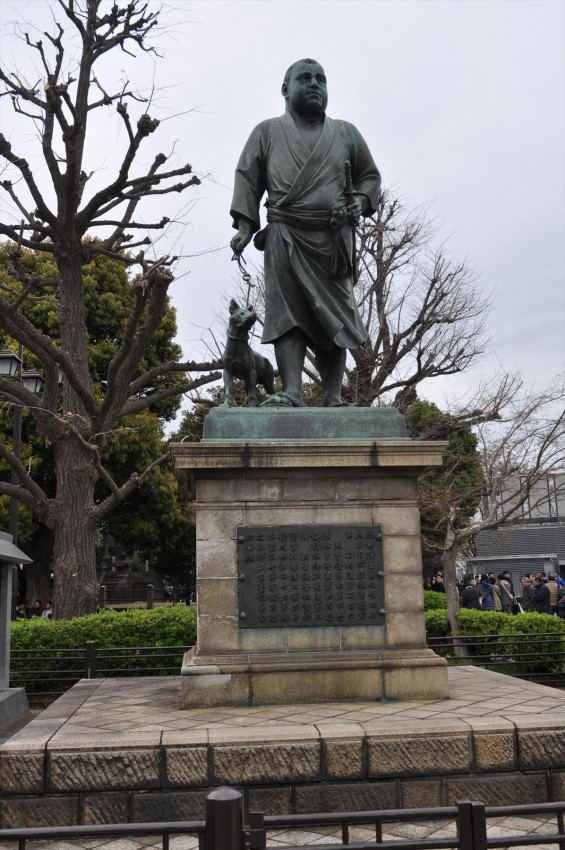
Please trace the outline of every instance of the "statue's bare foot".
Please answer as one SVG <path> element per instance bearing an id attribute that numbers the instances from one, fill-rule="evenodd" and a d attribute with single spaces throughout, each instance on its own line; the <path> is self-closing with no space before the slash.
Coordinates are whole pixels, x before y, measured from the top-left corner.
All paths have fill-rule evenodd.
<path id="1" fill-rule="evenodd" d="M 285 392 L 280 392 L 268 397 L 265 401 L 261 403 L 261 407 L 279 406 L 290 407 L 302 407 L 303 405 L 301 400 L 294 397 Z"/>

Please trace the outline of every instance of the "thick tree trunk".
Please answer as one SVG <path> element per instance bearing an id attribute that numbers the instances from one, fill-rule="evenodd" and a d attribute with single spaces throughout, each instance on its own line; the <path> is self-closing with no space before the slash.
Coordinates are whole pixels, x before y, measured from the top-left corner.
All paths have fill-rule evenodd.
<path id="1" fill-rule="evenodd" d="M 96 574 L 95 541 L 96 524 L 94 516 L 93 493 L 97 475 L 91 456 L 75 441 L 67 440 L 58 447 L 56 454 L 57 478 L 57 492 L 52 520 L 55 536 L 53 569 L 54 577 L 53 599 L 55 616 L 61 618 L 80 616 L 96 612 L 98 601 L 98 584 Z"/>
<path id="2" fill-rule="evenodd" d="M 56 469 L 57 491 L 48 522 L 55 534 L 53 567 L 54 579 L 53 601 L 55 618 L 65 618 L 84 615 L 96 612 L 98 601 L 98 584 L 96 574 L 95 543 L 96 523 L 94 513 L 94 488 L 99 474 L 87 445 L 91 434 L 91 420 L 82 402 L 66 381 L 63 386 L 63 407 L 70 431 L 54 445 Z M 74 368 L 87 388 L 92 391 L 92 382 L 89 371 L 87 340 L 85 330 L 84 287 L 79 243 L 69 246 L 58 259 L 60 278 L 59 317 L 62 349 L 73 358 Z"/>
<path id="3" fill-rule="evenodd" d="M 33 605 L 34 599 L 40 599 L 44 606 L 46 601 L 52 599 L 53 589 L 51 577 L 54 539 L 53 531 L 44 524 L 40 524 L 39 528 L 33 539 L 30 554 L 34 562 L 25 568 L 26 596 L 27 605 Z"/>

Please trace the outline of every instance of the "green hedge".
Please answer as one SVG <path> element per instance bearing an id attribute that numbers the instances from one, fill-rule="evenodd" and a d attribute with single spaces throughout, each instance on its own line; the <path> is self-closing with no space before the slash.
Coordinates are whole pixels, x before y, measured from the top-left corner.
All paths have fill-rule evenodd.
<path id="1" fill-rule="evenodd" d="M 90 640 L 95 642 L 98 647 L 137 647 L 193 645 L 196 641 L 196 608 L 191 606 L 172 606 L 149 609 L 131 609 L 121 612 L 116 612 L 110 609 L 94 614 L 68 620 L 50 620 L 43 618 L 33 618 L 29 620 L 17 620 L 12 623 L 11 634 L 12 649 L 82 648 Z"/>
<path id="2" fill-rule="evenodd" d="M 85 656 L 84 651 L 87 641 L 93 641 L 98 649 L 126 648 L 125 652 L 113 654 L 99 661 L 98 675 L 147 675 L 148 667 L 153 668 L 153 674 L 166 675 L 170 667 L 180 670 L 182 659 L 182 651 L 178 655 L 159 658 L 158 652 L 149 660 L 147 654 L 133 648 L 186 647 L 196 644 L 196 611 L 195 607 L 174 606 L 151 609 L 132 609 L 122 612 L 108 610 L 95 614 L 69 620 L 51 620 L 36 618 L 12 622 L 12 650 L 36 650 L 11 659 L 11 686 L 24 686 L 35 704 L 44 699 L 47 703 L 56 695 L 65 691 L 77 680 L 84 676 Z M 68 654 L 73 649 L 82 651 L 75 654 Z M 42 650 L 58 650 L 43 654 Z"/>
<path id="3" fill-rule="evenodd" d="M 469 638 L 475 636 L 480 639 L 480 645 L 466 641 L 472 655 L 490 659 L 489 668 L 516 675 L 558 672 L 564 669 L 563 653 L 565 649 L 565 620 L 551 615 L 541 615 L 537 613 L 526 613 L 514 616 L 497 611 L 480 611 L 472 609 L 461 609 L 458 614 L 458 627 L 457 634 Z M 426 630 L 428 637 L 447 637 L 452 635 L 446 610 L 432 610 L 425 613 Z M 452 646 L 434 648 L 439 655 L 451 658 L 454 654 Z M 511 640 L 508 635 L 532 635 L 531 641 Z M 548 633 L 555 634 L 555 642 L 534 637 Z M 532 659 L 528 655 L 537 656 Z"/>
<path id="4" fill-rule="evenodd" d="M 437 610 L 440 609 L 447 609 L 447 600 L 446 595 L 447 594 L 431 590 L 424 590 L 424 607 L 425 611 Z"/>

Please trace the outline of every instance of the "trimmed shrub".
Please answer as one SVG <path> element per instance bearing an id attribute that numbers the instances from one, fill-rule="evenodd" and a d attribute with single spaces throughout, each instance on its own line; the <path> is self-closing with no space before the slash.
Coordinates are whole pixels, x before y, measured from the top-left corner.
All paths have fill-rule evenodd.
<path id="1" fill-rule="evenodd" d="M 91 615 L 65 620 L 52 620 L 41 618 L 13 621 L 11 629 L 12 649 L 42 649 L 55 648 L 60 649 L 83 648 L 88 640 L 92 640 L 100 647 L 139 647 L 193 645 L 196 641 L 196 608 L 189 606 L 173 606 L 150 609 L 131 609 L 121 612 L 116 612 L 110 609 Z"/>
<path id="2" fill-rule="evenodd" d="M 525 635 L 524 639 L 518 638 L 512 639 L 506 638 L 500 641 L 500 650 L 503 655 L 513 657 L 515 674 L 533 673 L 558 672 L 564 669 L 565 665 L 564 657 L 565 645 L 565 621 L 552 615 L 533 613 L 525 613 L 514 617 L 508 622 L 502 626 L 499 632 L 501 638 L 506 635 Z M 553 639 L 539 636 L 548 633 L 555 635 Z M 535 656 L 534 660 L 526 656 Z"/>
<path id="3" fill-rule="evenodd" d="M 447 599 L 445 593 L 438 592 L 431 590 L 424 590 L 424 610 L 427 611 L 447 609 Z"/>
<path id="4" fill-rule="evenodd" d="M 429 637 L 444 637 L 451 634 L 447 611 L 446 609 L 439 609 L 437 610 L 429 610 L 425 612 L 425 624 L 426 632 Z"/>
<path id="5" fill-rule="evenodd" d="M 51 620 L 40 618 L 13 621 L 11 628 L 13 650 L 30 650 L 20 658 L 11 656 L 11 686 L 24 686 L 29 695 L 34 694 L 36 703 L 38 695 L 56 695 L 63 692 L 84 675 L 84 652 L 87 641 L 93 641 L 98 649 L 132 648 L 130 652 L 112 654 L 103 660 L 103 669 L 99 669 L 98 675 L 148 675 L 147 654 L 133 648 L 153 648 L 176 646 L 187 647 L 196 644 L 196 611 L 195 607 L 174 606 L 151 609 L 131 609 L 118 613 L 110 609 L 88 616 L 67 620 Z M 183 656 L 180 651 L 177 656 L 160 658 L 157 652 L 151 659 L 151 672 L 157 675 L 171 673 L 166 668 L 176 667 L 180 671 Z"/>

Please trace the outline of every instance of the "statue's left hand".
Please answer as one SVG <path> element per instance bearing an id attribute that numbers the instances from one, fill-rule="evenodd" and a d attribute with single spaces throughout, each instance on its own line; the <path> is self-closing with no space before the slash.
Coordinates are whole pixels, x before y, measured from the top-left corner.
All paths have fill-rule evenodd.
<path id="1" fill-rule="evenodd" d="M 235 254 L 241 254 L 251 240 L 252 236 L 251 232 L 245 228 L 240 228 L 234 237 L 230 240 L 230 247 Z"/>

